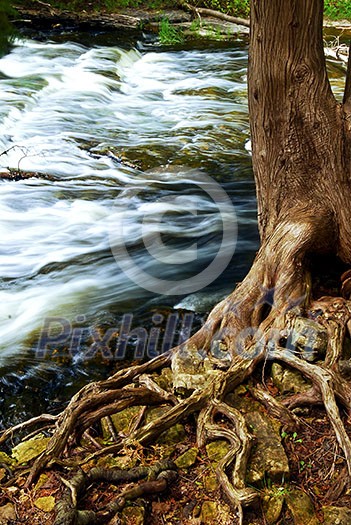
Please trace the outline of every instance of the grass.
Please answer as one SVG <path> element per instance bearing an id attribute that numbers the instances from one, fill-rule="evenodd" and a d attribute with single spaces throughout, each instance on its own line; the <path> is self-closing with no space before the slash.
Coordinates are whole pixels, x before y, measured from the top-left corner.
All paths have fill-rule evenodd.
<path id="1" fill-rule="evenodd" d="M 184 38 L 181 30 L 172 25 L 167 18 L 162 18 L 159 28 L 159 37 L 161 45 L 173 45 L 182 43 L 184 40 Z"/>

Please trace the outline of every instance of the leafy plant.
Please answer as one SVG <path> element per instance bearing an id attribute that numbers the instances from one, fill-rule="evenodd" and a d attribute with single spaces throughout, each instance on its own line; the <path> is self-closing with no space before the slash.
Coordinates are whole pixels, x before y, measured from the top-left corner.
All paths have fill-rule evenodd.
<path id="1" fill-rule="evenodd" d="M 182 31 L 171 24 L 167 18 L 162 18 L 159 29 L 159 37 L 161 44 L 166 45 L 172 45 L 182 43 L 184 39 Z"/>

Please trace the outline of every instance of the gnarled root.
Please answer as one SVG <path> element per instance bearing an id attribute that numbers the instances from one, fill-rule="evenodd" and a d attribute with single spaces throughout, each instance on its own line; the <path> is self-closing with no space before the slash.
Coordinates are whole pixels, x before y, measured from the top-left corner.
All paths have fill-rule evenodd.
<path id="1" fill-rule="evenodd" d="M 130 501 L 142 497 L 143 495 L 163 492 L 176 477 L 176 465 L 171 461 L 167 460 L 157 463 L 150 467 L 137 467 L 129 470 L 94 468 L 87 473 L 81 471 L 73 477 L 70 481 L 62 480 L 66 487 L 65 493 L 60 501 L 56 504 L 56 517 L 54 525 L 79 525 L 100 524 L 107 523 L 114 515 L 123 510 L 127 501 Z M 79 499 L 84 495 L 92 483 L 101 482 L 106 482 L 110 484 L 128 483 L 147 478 L 145 482 L 126 488 L 103 509 L 98 512 L 78 510 Z"/>

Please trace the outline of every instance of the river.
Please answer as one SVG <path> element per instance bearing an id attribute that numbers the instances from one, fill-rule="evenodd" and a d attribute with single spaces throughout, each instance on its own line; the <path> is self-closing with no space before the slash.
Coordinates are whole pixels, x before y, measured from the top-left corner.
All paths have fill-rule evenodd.
<path id="1" fill-rule="evenodd" d="M 143 42 L 115 44 L 112 38 L 81 36 L 40 40 L 22 39 L 0 61 L 0 172 L 19 170 L 39 174 L 26 180 L 0 181 L 0 334 L 0 419 L 3 427 L 44 411 L 56 411 L 86 381 L 103 377 L 130 358 L 151 357 L 164 350 L 165 334 L 172 331 L 172 343 L 199 327 L 208 310 L 244 277 L 258 247 L 255 196 L 251 165 L 246 90 L 247 43 L 239 40 L 228 46 L 169 51 Z M 331 62 L 330 68 L 336 89 L 340 91 L 340 65 Z M 126 344 L 117 353 L 111 349 L 124 329 Z M 207 275 L 205 271 L 219 252 L 225 254 Z M 136 337 L 126 338 L 131 329 Z M 139 334 L 145 344 L 140 346 Z"/>

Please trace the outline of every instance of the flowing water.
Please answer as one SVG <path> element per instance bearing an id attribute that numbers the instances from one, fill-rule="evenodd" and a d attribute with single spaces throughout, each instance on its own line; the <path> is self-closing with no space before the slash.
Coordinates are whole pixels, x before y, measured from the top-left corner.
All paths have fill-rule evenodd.
<path id="1" fill-rule="evenodd" d="M 178 50 L 147 49 L 137 42 L 130 48 L 86 37 L 77 42 L 21 39 L 0 63 L 0 171 L 14 173 L 18 170 L 37 173 L 36 177 L 21 180 L 0 182 L 0 307 L 1 423 L 7 425 L 44 410 L 54 410 L 87 380 L 104 376 L 118 365 L 105 347 L 99 347 L 100 336 L 107 328 L 120 333 L 123 321 L 149 334 L 162 319 L 164 323 L 177 311 L 179 315 L 172 326 L 184 337 L 201 323 L 201 317 L 245 275 L 258 245 L 255 214 L 255 197 L 251 168 L 246 90 L 247 44 L 239 41 L 226 48 Z M 234 256 L 224 245 L 227 268 L 203 280 L 198 277 L 224 246 L 223 224 L 236 223 L 227 244 L 232 246 L 238 233 Z M 149 286 L 147 278 L 168 280 L 169 286 L 160 290 Z M 129 268 L 122 265 L 120 257 L 122 248 L 128 251 Z M 102 355 L 92 352 L 94 359 L 86 359 L 93 342 Z M 194 289 L 183 285 L 195 281 Z"/>

